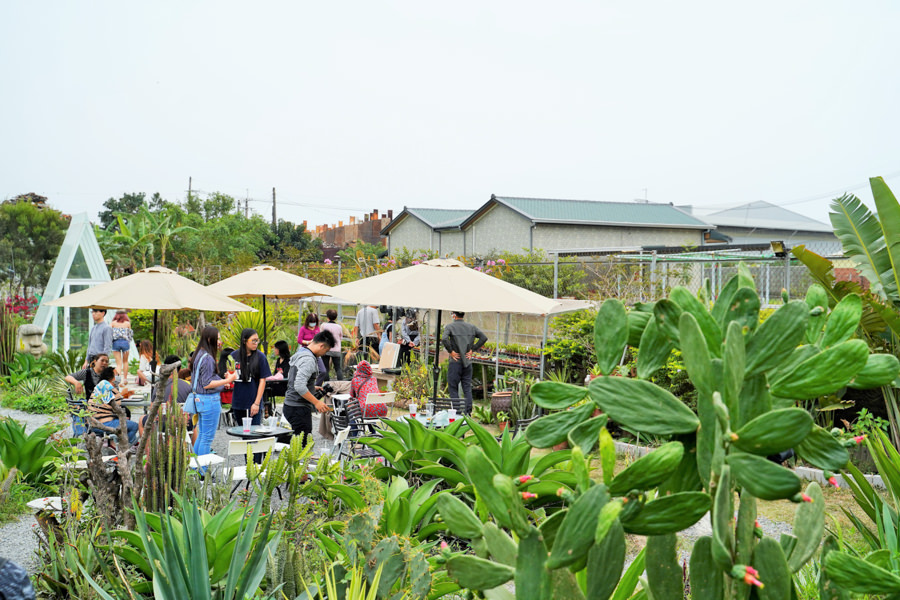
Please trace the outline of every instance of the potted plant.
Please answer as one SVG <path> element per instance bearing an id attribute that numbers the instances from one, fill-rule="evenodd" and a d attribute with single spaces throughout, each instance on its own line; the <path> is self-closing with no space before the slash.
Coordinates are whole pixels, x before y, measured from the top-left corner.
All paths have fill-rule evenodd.
<path id="1" fill-rule="evenodd" d="M 508 414 L 511 409 L 512 391 L 509 387 L 509 382 L 505 373 L 496 379 L 495 383 L 494 390 L 491 396 L 491 411 L 494 415 L 495 419 L 499 412 L 504 412 Z"/>
<path id="2" fill-rule="evenodd" d="M 536 413 L 536 406 L 531 398 L 530 391 L 531 386 L 536 382 L 536 378 L 532 375 L 526 374 L 521 370 L 515 370 L 508 373 L 508 379 L 511 383 L 512 394 L 510 412 L 510 420 L 517 430 L 524 430 L 531 422 L 537 418 Z"/>
<path id="3" fill-rule="evenodd" d="M 499 429 L 501 433 L 508 427 L 509 417 L 507 413 L 503 411 L 501 411 L 496 414 L 496 418 L 498 425 Z"/>

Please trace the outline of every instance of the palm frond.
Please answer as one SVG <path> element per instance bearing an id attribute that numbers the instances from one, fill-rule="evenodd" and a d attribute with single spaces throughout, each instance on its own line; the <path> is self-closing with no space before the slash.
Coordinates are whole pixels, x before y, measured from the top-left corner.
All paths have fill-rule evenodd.
<path id="1" fill-rule="evenodd" d="M 860 273 L 870 281 L 873 292 L 886 299 L 895 300 L 898 296 L 898 287 L 881 224 L 876 216 L 853 194 L 846 194 L 832 202 L 830 217 L 835 233 L 840 240 L 846 254 L 855 262 Z"/>

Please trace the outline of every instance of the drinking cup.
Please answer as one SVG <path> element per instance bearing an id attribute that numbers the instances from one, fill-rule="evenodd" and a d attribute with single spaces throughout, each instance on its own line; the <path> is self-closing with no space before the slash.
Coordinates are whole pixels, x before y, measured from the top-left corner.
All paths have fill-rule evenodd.
<path id="1" fill-rule="evenodd" d="M 450 423 L 453 423 L 456 419 L 456 410 L 452 408 L 448 409 L 448 418 Z"/>
<path id="2" fill-rule="evenodd" d="M 251 431 L 252 417 L 246 417 L 242 419 L 243 431 L 244 433 L 248 433 Z"/>
<path id="3" fill-rule="evenodd" d="M 408 406 L 410 415 L 411 418 L 415 418 L 417 413 L 417 405 L 411 402 Z"/>
<path id="4" fill-rule="evenodd" d="M 434 404 L 432 403 L 427 403 L 426 406 L 426 416 L 430 418 L 434 415 Z"/>

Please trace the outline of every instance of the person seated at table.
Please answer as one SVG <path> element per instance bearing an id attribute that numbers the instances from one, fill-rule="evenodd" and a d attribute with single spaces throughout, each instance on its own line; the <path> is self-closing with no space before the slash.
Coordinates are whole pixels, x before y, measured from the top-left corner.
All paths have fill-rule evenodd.
<path id="1" fill-rule="evenodd" d="M 189 382 L 181 378 L 182 371 L 186 371 L 189 377 L 190 373 L 190 369 L 181 369 L 166 383 L 166 394 L 165 398 L 167 402 L 172 396 L 173 387 L 177 385 L 176 400 L 179 404 L 184 404 L 191 390 L 191 386 Z M 180 362 L 180 357 L 173 355 L 169 355 L 164 359 L 163 364 L 168 365 Z M 151 391 L 151 402 L 155 397 L 156 389 L 155 385 Z"/>
<path id="2" fill-rule="evenodd" d="M 93 357 L 91 362 L 87 367 L 76 372 L 65 376 L 64 380 L 73 386 L 77 394 L 84 394 L 85 400 L 89 399 L 94 389 L 101 380 L 100 376 L 104 369 L 109 366 L 109 358 L 107 354 L 101 353 Z"/>
<path id="3" fill-rule="evenodd" d="M 275 365 L 273 371 L 273 378 L 279 374 L 284 378 L 287 377 L 290 366 L 291 353 L 288 343 L 284 340 L 280 340 L 275 342 L 273 347 L 275 351 L 276 357 Z"/>
<path id="4" fill-rule="evenodd" d="M 314 395 L 315 387 L 315 382 L 319 372 L 317 359 L 322 356 L 335 345 L 335 339 L 329 331 L 320 331 L 307 347 L 301 346 L 291 358 L 284 407 L 284 416 L 291 425 L 294 435 L 303 435 L 302 442 L 305 447 L 308 438 L 312 433 L 312 418 L 311 413 L 313 409 L 323 414 L 329 410 L 328 406 Z"/>
<path id="5" fill-rule="evenodd" d="M 151 363 L 154 359 L 153 352 L 153 346 L 150 340 L 146 339 L 140 341 L 139 348 L 139 365 L 137 373 L 138 386 L 144 386 L 149 384 L 151 380 Z M 156 358 L 158 370 L 159 358 L 157 354 Z"/>
<path id="6" fill-rule="evenodd" d="M 96 421 L 110 428 L 119 429 L 119 419 L 109 403 L 114 399 L 120 400 L 121 398 L 113 384 L 115 377 L 115 369 L 106 366 L 100 374 L 100 380 L 94 389 L 88 402 L 87 407 Z M 133 445 L 138 441 L 138 423 L 126 419 L 126 426 L 129 443 Z M 94 433 L 106 433 L 95 428 Z"/>
<path id="7" fill-rule="evenodd" d="M 185 367 L 177 372 L 177 377 L 173 377 L 167 384 L 165 401 L 160 407 L 160 414 L 161 424 L 163 424 L 162 418 L 165 412 L 166 403 L 171 400 L 173 393 L 173 388 L 177 388 L 175 399 L 178 404 L 183 405 L 191 391 L 191 383 L 186 380 L 190 378 L 191 371 Z M 194 429 L 193 415 L 183 413 L 187 422 L 187 430 L 192 432 L 192 442 L 196 442 L 196 433 Z M 142 437 L 148 415 L 144 414 L 139 422 L 139 433 Z M 168 355 L 164 361 L 164 364 L 173 364 L 181 360 L 175 355 Z"/>
<path id="8" fill-rule="evenodd" d="M 378 403 L 366 404 L 366 398 L 371 393 L 381 393 L 376 380 L 372 375 L 372 366 L 366 361 L 361 361 L 357 366 L 356 373 L 352 379 L 350 388 L 351 400 L 357 400 L 363 418 L 377 418 L 387 416 L 387 405 L 383 403 Z"/>

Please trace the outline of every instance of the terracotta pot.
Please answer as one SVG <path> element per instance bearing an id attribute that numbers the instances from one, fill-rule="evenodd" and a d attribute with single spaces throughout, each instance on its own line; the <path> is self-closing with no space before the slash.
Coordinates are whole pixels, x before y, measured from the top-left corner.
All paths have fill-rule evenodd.
<path id="1" fill-rule="evenodd" d="M 499 429 L 499 430 L 501 433 L 507 428 L 508 424 L 509 423 L 505 421 L 498 423 Z"/>
<path id="2" fill-rule="evenodd" d="M 568 449 L 569 445 L 568 446 L 568 441 L 564 441 L 554 446 L 553 445 L 552 450 L 556 451 L 559 450 L 563 450 Z"/>

